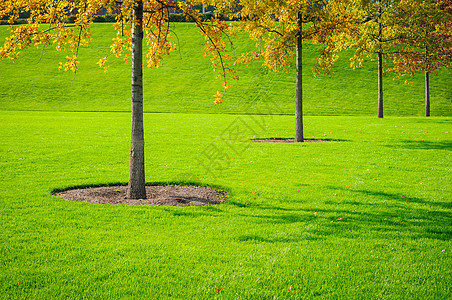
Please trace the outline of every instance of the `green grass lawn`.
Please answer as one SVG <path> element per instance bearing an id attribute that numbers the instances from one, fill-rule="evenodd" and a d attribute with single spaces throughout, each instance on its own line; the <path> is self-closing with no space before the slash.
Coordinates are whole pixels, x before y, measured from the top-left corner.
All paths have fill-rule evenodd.
<path id="1" fill-rule="evenodd" d="M 128 177 L 129 113 L 3 112 L 1 122 L 1 174 L 0 189 L 2 228 L 0 289 L 5 298 L 102 298 L 136 297 L 151 298 L 277 298 L 281 299 L 320 296 L 330 298 L 415 298 L 447 299 L 451 294 L 451 190 L 450 180 L 452 143 L 449 118 L 388 118 L 383 120 L 367 117 L 307 117 L 308 136 L 341 139 L 342 143 L 275 144 L 246 142 L 234 136 L 224 139 L 221 133 L 235 126 L 249 126 L 258 137 L 291 137 L 292 118 L 287 116 L 264 116 L 260 127 L 253 116 L 194 114 L 145 114 L 147 181 L 188 181 L 221 186 L 230 191 L 230 202 L 212 207 L 170 207 L 103 205 L 69 202 L 50 195 L 53 189 L 81 185 L 126 182 Z M 206 157 L 213 144 L 219 154 L 212 161 Z M 198 162 L 211 163 L 207 168 Z M 214 288 L 224 289 L 218 295 Z"/>
<path id="2" fill-rule="evenodd" d="M 15 64 L 8 60 L 0 60 L 0 109 L 4 110 L 113 111 L 130 111 L 130 85 L 131 65 L 120 59 L 110 58 L 111 66 L 107 75 L 94 64 L 108 53 L 114 31 L 110 24 L 93 24 L 94 37 L 91 47 L 79 49 L 80 70 L 74 78 L 74 73 L 58 71 L 58 62 L 64 61 L 67 53 L 55 51 L 52 47 L 25 50 Z M 216 80 L 208 58 L 204 56 L 203 40 L 194 25 L 177 23 L 174 27 L 178 37 L 178 50 L 165 58 L 162 67 L 156 70 L 144 70 L 144 108 L 146 112 L 246 113 L 259 113 L 268 103 L 278 103 L 279 109 L 274 113 L 285 114 L 294 114 L 295 84 L 295 71 L 293 67 L 288 74 L 284 72 L 273 73 L 263 69 L 260 62 L 238 67 L 239 82 L 229 81 L 230 88 L 227 92 L 224 105 L 213 106 L 214 95 L 222 84 L 221 78 Z M 353 70 L 349 67 L 351 53 L 342 53 L 334 69 L 334 75 L 313 77 L 312 68 L 318 47 L 305 42 L 304 51 L 304 111 L 306 115 L 377 115 L 377 61 L 367 61 L 364 68 Z M 422 116 L 424 112 L 424 81 L 422 73 L 408 80 L 412 85 L 404 84 L 405 79 L 393 80 L 394 74 L 388 74 L 384 80 L 385 116 Z M 447 70 L 431 76 L 431 96 L 432 116 L 452 116 L 452 77 Z M 236 58 L 243 52 L 253 50 L 254 42 L 236 38 L 231 55 Z M 8 26 L 0 26 L 0 41 L 7 35 Z"/>
<path id="3" fill-rule="evenodd" d="M 358 73 L 336 72 L 336 76 L 306 79 L 306 90 L 318 91 L 318 97 L 306 106 L 305 138 L 338 140 L 342 142 L 291 144 L 250 142 L 254 138 L 291 138 L 294 134 L 291 76 L 283 73 L 254 73 L 256 66 L 243 69 L 255 79 L 243 78 L 231 87 L 230 96 L 222 106 L 212 106 L 212 96 L 221 83 L 214 80 L 206 60 L 183 53 L 183 63 L 176 57 L 173 66 L 179 64 L 180 75 L 172 68 L 147 71 L 146 112 L 145 116 L 146 174 L 148 182 L 187 182 L 222 187 L 230 192 L 228 203 L 208 207 L 186 207 L 99 205 L 67 201 L 53 196 L 52 191 L 66 187 L 127 182 L 130 145 L 130 115 L 129 111 L 130 84 L 128 67 L 118 60 L 105 77 L 102 71 L 84 64 L 74 81 L 73 74 L 58 72 L 56 56 L 44 55 L 40 63 L 31 65 L 41 51 L 30 51 L 14 64 L 0 60 L 0 221 L 0 299 L 50 298 L 239 299 L 309 299 L 314 297 L 334 299 L 449 299 L 452 295 L 452 258 L 451 111 L 446 72 L 438 75 L 438 82 L 444 82 L 436 90 L 436 117 L 422 118 L 422 88 L 388 80 L 398 90 L 392 98 L 388 95 L 387 118 L 377 120 L 372 89 L 360 88 L 362 95 L 350 91 L 361 84 L 350 78 L 374 81 Z M 86 54 L 94 63 L 105 50 L 95 44 Z M 269 113 L 282 111 L 282 115 L 253 115 L 230 113 Z M 258 89 L 256 82 L 267 88 L 265 93 Z M 334 83 L 337 87 L 332 90 L 323 87 Z M 200 82 L 206 83 L 203 88 L 193 87 Z M 205 64 L 202 69 L 188 63 Z M 333 105 L 340 94 L 342 103 Z M 183 24 L 178 38 L 184 38 Z M 191 84 L 179 89 L 190 78 Z M 186 43 L 198 43 L 192 38 Z"/>

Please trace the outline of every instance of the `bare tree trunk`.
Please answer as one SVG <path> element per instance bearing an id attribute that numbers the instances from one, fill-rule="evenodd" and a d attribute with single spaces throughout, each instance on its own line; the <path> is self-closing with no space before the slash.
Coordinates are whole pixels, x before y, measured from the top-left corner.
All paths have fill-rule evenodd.
<path id="1" fill-rule="evenodd" d="M 383 56 L 382 52 L 381 43 L 379 47 L 378 58 L 378 113 L 377 117 L 379 118 L 383 118 Z M 379 32 L 378 39 L 380 43 L 382 42 L 383 26 L 381 22 L 380 23 L 380 19 L 382 12 L 382 8 L 380 5 L 379 9 L 379 13 L 380 17 L 378 17 Z"/>
<path id="2" fill-rule="evenodd" d="M 425 72 L 425 116 L 428 117 L 430 116 L 430 96 L 429 79 L 429 72 Z"/>
<path id="3" fill-rule="evenodd" d="M 133 11 L 132 40 L 132 121 L 130 163 L 130 170 L 127 197 L 131 199 L 146 199 L 145 181 L 144 160 L 144 141 L 143 118 L 143 89 L 142 66 L 142 50 L 143 30 L 142 26 L 143 14 L 143 1 L 138 1 L 136 6 Z"/>
<path id="4" fill-rule="evenodd" d="M 378 54 L 378 118 L 383 118 L 383 67 L 382 54 L 380 51 Z"/>
<path id="5" fill-rule="evenodd" d="M 297 39 L 296 52 L 296 67 L 297 71 L 296 84 L 296 101 L 295 122 L 296 120 L 295 129 L 295 142 L 304 142 L 303 129 L 303 122 L 302 99 L 302 37 L 301 33 L 302 19 L 301 15 L 299 13 L 298 18 L 300 29 L 299 34 Z"/>

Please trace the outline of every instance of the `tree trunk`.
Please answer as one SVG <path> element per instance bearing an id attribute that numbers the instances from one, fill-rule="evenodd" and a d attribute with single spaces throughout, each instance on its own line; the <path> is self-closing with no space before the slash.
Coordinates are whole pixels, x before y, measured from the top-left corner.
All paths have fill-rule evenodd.
<path id="1" fill-rule="evenodd" d="M 429 79 L 429 72 L 425 72 L 425 116 L 428 117 L 430 116 L 430 96 Z"/>
<path id="2" fill-rule="evenodd" d="M 302 37 L 301 33 L 302 19 L 301 15 L 299 13 L 298 18 L 300 29 L 299 34 L 297 38 L 296 51 L 296 67 L 297 71 L 296 80 L 296 101 L 295 122 L 296 120 L 295 129 L 295 142 L 304 142 L 303 129 L 303 123 L 302 100 Z"/>
<path id="3" fill-rule="evenodd" d="M 383 118 L 383 65 L 382 54 L 380 51 L 378 54 L 378 118 Z"/>
<path id="4" fill-rule="evenodd" d="M 132 89 L 131 140 L 130 163 L 130 170 L 127 197 L 131 199 L 146 199 L 145 181 L 144 160 L 144 141 L 143 118 L 143 89 L 142 66 L 142 50 L 143 30 L 142 26 L 143 14 L 143 1 L 138 1 L 136 6 L 133 11 L 132 40 Z"/>
<path id="5" fill-rule="evenodd" d="M 382 8 L 380 5 L 379 10 L 379 15 L 378 19 L 379 31 L 378 40 L 380 43 L 378 55 L 378 112 L 377 117 L 379 118 L 383 118 L 383 54 L 381 44 L 382 42 L 383 26 L 380 19 L 382 12 Z"/>

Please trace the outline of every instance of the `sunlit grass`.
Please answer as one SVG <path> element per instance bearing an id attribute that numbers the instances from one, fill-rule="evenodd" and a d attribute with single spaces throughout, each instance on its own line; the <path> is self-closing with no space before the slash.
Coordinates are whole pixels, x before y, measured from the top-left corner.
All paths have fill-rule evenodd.
<path id="1" fill-rule="evenodd" d="M 444 299 L 451 295 L 451 251 L 450 120 L 446 118 L 388 118 L 382 121 L 372 117 L 307 117 L 307 137 L 341 139 L 340 143 L 283 144 L 253 143 L 244 138 L 244 134 L 223 136 L 237 125 L 250 127 L 248 138 L 290 137 L 293 118 L 289 116 L 267 116 L 258 120 L 253 116 L 190 114 L 145 114 L 147 181 L 189 181 L 222 186 L 230 190 L 230 202 L 210 207 L 173 207 L 98 205 L 65 201 L 50 195 L 53 189 L 81 185 L 126 182 L 128 177 L 129 113 L 3 112 L 1 121 L 0 208 L 2 218 L 0 291 L 5 298 L 118 298 L 122 297 L 161 298 L 301 298 L 317 296 L 329 298 L 427 298 Z M 207 156 L 213 144 L 219 153 L 211 160 Z"/>
<path id="2" fill-rule="evenodd" d="M 69 187 L 128 182 L 130 142 L 130 65 L 114 60 L 107 76 L 94 65 L 97 60 L 108 53 L 108 24 L 95 24 L 93 46 L 80 51 L 81 70 L 75 75 L 57 71 L 57 64 L 65 55 L 46 48 L 40 62 L 41 50 L 29 50 L 15 63 L 0 61 L 0 268 L 0 299 L 48 298 L 241 299 L 379 298 L 394 299 L 448 299 L 451 295 L 452 206 L 451 201 L 451 98 L 448 72 L 432 77 L 432 115 L 445 117 L 419 118 L 423 111 L 423 78 L 415 78 L 412 87 L 386 77 L 386 119 L 376 119 L 376 80 L 372 63 L 358 71 L 348 70 L 348 59 L 339 60 L 332 77 L 312 78 L 309 66 L 314 57 L 313 46 L 306 45 L 305 90 L 305 138 L 335 140 L 342 142 L 292 144 L 251 142 L 252 138 L 292 138 L 294 134 L 293 102 L 294 94 L 294 73 L 268 73 L 257 64 L 239 68 L 241 79 L 231 85 L 223 105 L 213 106 L 213 95 L 220 85 L 202 52 L 202 42 L 192 25 L 178 24 L 176 28 L 182 53 L 174 52 L 158 70 L 145 70 L 145 111 L 145 117 L 146 177 L 148 182 L 192 182 L 203 185 L 219 186 L 230 191 L 228 203 L 207 207 L 185 207 L 102 205 L 66 201 L 52 196 L 52 191 Z M 235 43 L 236 53 L 253 45 L 240 40 Z M 1 36 L 7 27 L 0 27 Z"/>
<path id="3" fill-rule="evenodd" d="M 0 109 L 16 110 L 103 111 L 130 111 L 130 63 L 110 56 L 109 60 L 111 67 L 106 75 L 95 63 L 101 58 L 109 54 L 109 46 L 115 33 L 110 24 L 93 24 L 93 45 L 79 50 L 80 69 L 76 76 L 70 72 L 58 71 L 58 62 L 63 61 L 67 53 L 55 51 L 53 47 L 25 50 L 15 64 L 8 60 L 0 60 Z M 179 49 L 166 58 L 158 70 L 144 70 L 144 107 L 147 112 L 245 113 L 260 113 L 270 103 L 278 103 L 278 114 L 294 114 L 295 72 L 293 67 L 287 74 L 282 71 L 276 73 L 265 70 L 259 61 L 247 66 L 238 66 L 239 81 L 227 80 L 230 87 L 225 96 L 225 105 L 213 105 L 213 96 L 222 85 L 222 79 L 215 79 L 216 75 L 210 66 L 209 57 L 204 57 L 203 40 L 193 24 L 178 23 L 173 25 L 177 38 L 173 38 Z M 342 53 L 334 68 L 334 75 L 314 78 L 312 68 L 319 47 L 306 43 L 304 47 L 304 111 L 306 115 L 362 115 L 377 116 L 377 61 L 367 61 L 362 69 L 351 70 L 349 58 L 352 53 Z M 424 112 L 424 81 L 422 73 L 413 78 L 392 79 L 394 74 L 388 74 L 384 80 L 385 116 L 421 116 Z M 432 116 L 450 116 L 452 112 L 452 93 L 449 87 L 452 77 L 447 71 L 431 75 Z M 242 52 L 253 50 L 254 43 L 241 36 L 233 39 L 234 46 L 230 53 L 236 59 Z M 0 26 L 0 39 L 6 35 L 8 26 Z M 413 85 L 404 84 L 405 79 Z"/>

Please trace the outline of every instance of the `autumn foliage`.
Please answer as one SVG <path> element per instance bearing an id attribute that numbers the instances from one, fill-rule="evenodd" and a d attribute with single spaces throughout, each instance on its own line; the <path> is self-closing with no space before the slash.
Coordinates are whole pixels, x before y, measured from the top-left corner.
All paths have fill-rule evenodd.
<path id="1" fill-rule="evenodd" d="M 205 40 L 205 56 L 210 57 L 211 64 L 218 76 L 224 78 L 223 90 L 215 93 L 215 104 L 221 103 L 227 84 L 226 78 L 239 79 L 233 65 L 262 59 L 264 65 L 271 70 L 283 69 L 287 70 L 294 60 L 297 37 L 321 45 L 317 63 L 314 67 L 316 73 L 323 71 L 328 73 L 341 50 L 352 47 L 357 50 L 352 61 L 352 67 L 361 66 L 366 57 L 373 58 L 374 53 L 384 53 L 383 59 L 394 63 L 391 71 L 412 73 L 421 70 L 430 72 L 443 67 L 449 68 L 452 64 L 452 5 L 450 0 L 423 1 L 419 0 L 340 1 L 298 0 L 219 0 L 199 1 L 152 0 L 143 2 L 143 32 L 145 43 L 145 65 L 150 68 L 159 68 L 163 58 L 177 48 L 170 27 L 170 14 L 178 10 L 188 21 L 195 22 Z M 11 25 L 11 34 L 0 48 L 2 58 L 17 59 L 21 51 L 31 46 L 55 47 L 59 51 L 65 51 L 59 64 L 60 69 L 76 72 L 79 64 L 78 53 L 81 46 L 88 46 L 93 38 L 89 27 L 100 10 L 106 9 L 107 13 L 115 17 L 114 29 L 116 33 L 110 46 L 110 52 L 99 58 L 97 64 L 108 72 L 110 57 L 121 57 L 127 60 L 131 51 L 132 38 L 131 33 L 132 12 L 138 0 L 35 0 L 31 1 L 15 0 L 5 0 L 0 3 L 0 18 L 7 18 L 11 24 L 18 20 L 21 13 L 29 13 L 28 24 L 17 26 Z M 233 59 L 229 53 L 232 36 L 239 31 L 244 31 L 257 42 L 256 51 L 241 54 Z M 214 16 L 223 13 L 242 21 L 233 23 L 213 17 L 206 22 L 199 11 L 193 8 L 202 3 L 216 7 Z M 67 23 L 69 15 L 74 19 L 73 23 Z"/>
<path id="2" fill-rule="evenodd" d="M 192 1 L 153 0 L 144 2 L 143 28 L 146 50 L 146 65 L 150 68 L 157 68 L 162 64 L 162 59 L 176 48 L 169 25 L 170 14 L 176 10 L 184 15 L 187 21 L 197 22 L 201 36 L 205 37 L 205 55 L 209 56 L 213 67 L 219 76 L 237 79 L 228 50 L 229 37 L 240 28 L 258 42 L 258 51 L 241 54 L 235 62 L 240 63 L 261 59 L 268 68 L 275 70 L 280 68 L 287 69 L 294 59 L 294 46 L 298 35 L 322 46 L 316 70 L 329 70 L 338 56 L 338 51 L 352 46 L 357 49 L 353 65 L 358 66 L 362 64 L 364 56 L 377 52 L 389 53 L 396 65 L 395 71 L 406 71 L 410 73 L 420 69 L 432 70 L 442 66 L 449 67 L 452 60 L 451 39 L 451 0 L 433 1 L 409 0 L 352 1 L 284 0 L 228 0 Z M 76 71 L 79 63 L 78 51 L 81 46 L 88 46 L 92 39 L 90 24 L 100 10 L 104 9 L 115 18 L 114 29 L 117 35 L 112 41 L 109 52 L 96 63 L 107 71 L 109 67 L 108 60 L 110 56 L 128 58 L 131 50 L 131 31 L 132 11 L 137 0 L 35 0 L 31 1 L 5 0 L 0 3 L 0 18 L 7 18 L 12 25 L 18 19 L 20 13 L 29 13 L 28 24 L 20 26 L 11 26 L 11 36 L 6 39 L 0 51 L 2 57 L 16 59 L 26 47 L 42 45 L 55 47 L 59 51 L 70 51 L 64 55 L 65 61 L 60 62 L 60 69 Z M 233 25 L 215 18 L 203 23 L 202 14 L 193 7 L 202 3 L 215 6 L 218 13 L 225 13 L 243 21 Z M 70 15 L 75 17 L 74 23 L 66 23 Z M 222 93 L 217 92 L 217 103 L 222 101 Z"/>
<path id="3" fill-rule="evenodd" d="M 132 42 L 131 26 L 133 18 L 132 12 L 137 0 L 57 0 L 53 1 L 41 0 L 28 1 L 16 0 L 5 0 L 0 5 L 0 18 L 7 18 L 11 24 L 11 35 L 5 41 L 0 49 L 2 58 L 17 59 L 22 51 L 31 46 L 55 47 L 59 51 L 70 51 L 64 55 L 65 60 L 59 63 L 60 69 L 76 72 L 79 64 L 78 53 L 81 46 L 89 46 L 93 37 L 90 30 L 90 25 L 100 10 L 106 9 L 109 14 L 115 16 L 114 28 L 116 35 L 110 46 L 110 52 L 99 58 L 97 64 L 107 72 L 109 67 L 108 60 L 111 56 L 122 57 L 127 60 L 130 55 Z M 187 21 L 196 22 L 200 33 L 205 39 L 205 55 L 209 56 L 213 67 L 221 77 L 231 76 L 236 79 L 235 71 L 231 67 L 227 44 L 223 39 L 227 36 L 230 25 L 216 18 L 211 18 L 208 22 L 204 22 L 201 13 L 193 8 L 203 1 L 154 0 L 143 2 L 143 37 L 145 41 L 145 65 L 150 68 L 157 68 L 161 65 L 163 57 L 176 49 L 170 28 L 170 14 L 176 10 L 184 15 Z M 14 22 L 18 20 L 20 13 L 29 13 L 28 24 L 13 27 Z M 223 93 L 218 92 L 216 102 L 221 102 Z M 75 17 L 74 23 L 67 22 L 69 16 Z"/>
<path id="4" fill-rule="evenodd" d="M 392 56 L 394 64 L 393 72 L 405 72 L 413 75 L 416 71 L 428 72 L 432 72 L 442 68 L 448 68 L 452 67 L 452 1 L 437 1 L 401 0 L 396 16 L 397 20 L 397 24 L 398 38 L 394 44 L 395 50 Z"/>

